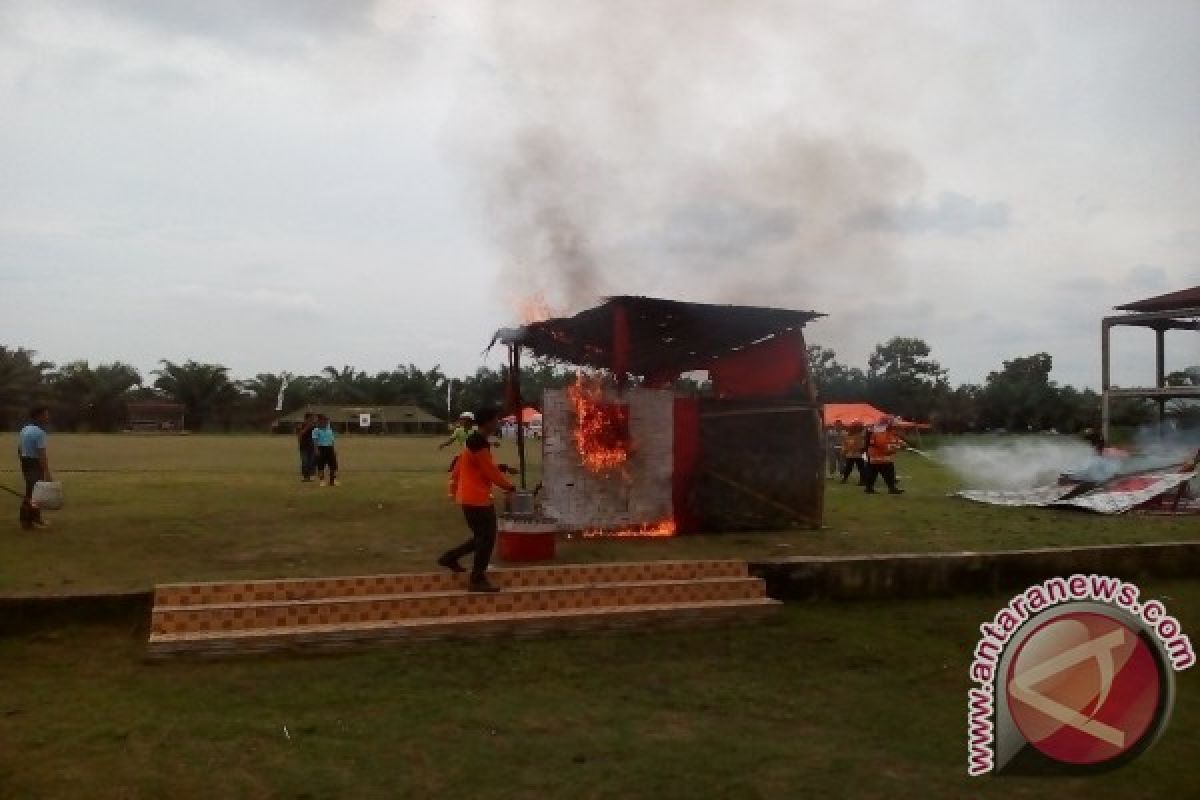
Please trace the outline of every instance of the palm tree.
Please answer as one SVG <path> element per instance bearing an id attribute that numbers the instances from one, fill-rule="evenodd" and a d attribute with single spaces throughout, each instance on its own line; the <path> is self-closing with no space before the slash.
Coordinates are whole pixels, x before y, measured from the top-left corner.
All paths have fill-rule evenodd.
<path id="1" fill-rule="evenodd" d="M 185 426 L 192 430 L 201 429 L 206 421 L 218 413 L 225 417 L 236 402 L 238 394 L 236 386 L 229 380 L 227 366 L 199 363 L 193 360 L 178 364 L 165 359 L 160 361 L 162 367 L 152 373 L 157 376 L 154 385 L 185 407 Z"/>
<path id="2" fill-rule="evenodd" d="M 52 377 L 53 386 L 61 407 L 68 418 L 62 421 L 73 427 L 82 421 L 93 431 L 111 431 L 124 419 L 130 390 L 142 384 L 141 374 L 133 367 L 121 362 L 99 365 L 93 369 L 87 361 L 76 361 L 61 367 Z"/>
<path id="3" fill-rule="evenodd" d="M 416 404 L 427 410 L 444 416 L 444 412 L 447 378 L 438 365 L 429 370 L 422 370 L 414 364 L 399 366 L 391 373 L 397 396 L 403 398 L 404 402 Z"/>
<path id="4" fill-rule="evenodd" d="M 45 400 L 49 394 L 46 376 L 53 368 L 53 363 L 35 360 L 36 352 L 25 348 L 0 346 L 0 429 L 7 429 L 10 425 L 23 418 L 31 405 Z"/>
<path id="5" fill-rule="evenodd" d="M 320 377 L 322 399 L 336 403 L 367 403 L 370 392 L 370 379 L 365 372 L 359 371 L 347 364 L 340 369 L 332 366 L 325 366 Z"/>

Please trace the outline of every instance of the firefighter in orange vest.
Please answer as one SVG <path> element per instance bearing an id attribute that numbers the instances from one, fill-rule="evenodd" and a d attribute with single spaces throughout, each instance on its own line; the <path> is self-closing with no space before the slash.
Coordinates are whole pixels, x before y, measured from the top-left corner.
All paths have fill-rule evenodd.
<path id="1" fill-rule="evenodd" d="M 896 486 L 895 454 L 908 446 L 907 442 L 894 431 L 894 418 L 885 415 L 879 423 L 867 432 L 866 445 L 867 471 L 865 493 L 875 493 L 874 485 L 878 476 L 882 476 L 890 494 L 901 494 L 905 491 Z"/>
<path id="2" fill-rule="evenodd" d="M 849 425 L 842 443 L 842 461 L 841 482 L 846 483 L 851 472 L 857 469 L 858 473 L 858 485 L 865 485 L 866 478 L 864 456 L 865 440 L 866 434 L 861 420 L 855 418 Z"/>

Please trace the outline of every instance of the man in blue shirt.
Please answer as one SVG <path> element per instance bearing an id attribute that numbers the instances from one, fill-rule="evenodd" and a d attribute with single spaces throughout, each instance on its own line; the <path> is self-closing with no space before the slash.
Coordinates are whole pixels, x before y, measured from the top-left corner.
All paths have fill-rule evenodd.
<path id="1" fill-rule="evenodd" d="M 318 477 L 321 486 L 326 486 L 325 475 L 326 467 L 329 471 L 329 487 L 338 486 L 337 478 L 338 464 L 335 446 L 335 436 L 330 419 L 326 414 L 318 414 L 317 424 L 312 431 L 312 438 L 317 450 L 316 463 Z"/>
<path id="2" fill-rule="evenodd" d="M 18 454 L 25 483 L 25 490 L 19 516 L 21 527 L 27 530 L 48 527 L 41 517 L 41 512 L 32 502 L 32 495 L 35 484 L 39 481 L 48 481 L 52 479 L 49 467 L 47 451 L 47 435 L 45 429 L 49 423 L 49 409 L 45 405 L 32 408 L 30 415 L 31 421 L 19 432 Z"/>

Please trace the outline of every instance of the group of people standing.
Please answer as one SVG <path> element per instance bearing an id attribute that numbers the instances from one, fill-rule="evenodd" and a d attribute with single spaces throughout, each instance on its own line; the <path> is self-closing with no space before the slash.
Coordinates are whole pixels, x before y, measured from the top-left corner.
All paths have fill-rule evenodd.
<path id="1" fill-rule="evenodd" d="M 492 442 L 499 420 L 499 412 L 493 409 L 481 409 L 475 412 L 464 412 L 459 418 L 449 438 L 441 444 L 441 449 L 455 444 L 460 450 L 450 465 L 449 494 L 460 507 L 470 534 L 464 542 L 442 554 L 437 560 L 437 564 L 456 573 L 466 572 L 459 560 L 468 555 L 473 555 L 467 589 L 473 592 L 497 592 L 499 588 L 488 581 L 486 574 L 495 544 L 498 530 L 498 520 L 491 493 L 493 485 L 508 493 L 517 489 L 506 477 L 504 473 L 515 474 L 517 470 L 502 464 L 496 465 L 491 456 Z M 328 470 L 328 486 L 338 486 L 338 463 L 335 445 L 336 437 L 327 414 L 306 413 L 296 432 L 299 451 L 302 482 L 310 482 L 315 474 L 324 487 Z"/>
<path id="2" fill-rule="evenodd" d="M 326 414 L 304 413 L 304 419 L 297 428 L 297 434 L 300 462 L 301 478 L 303 482 L 311 482 L 315 474 L 321 486 L 335 487 L 339 485 L 337 477 L 338 462 L 335 444 L 336 436 L 331 425 L 331 420 Z M 326 471 L 328 471 L 328 485 L 326 481 Z"/>
<path id="3" fill-rule="evenodd" d="M 904 490 L 899 488 L 895 468 L 895 454 L 910 446 L 896 431 L 896 422 L 893 417 L 884 416 L 875 425 L 867 426 L 860 420 L 855 419 L 845 425 L 839 420 L 826 430 L 826 445 L 827 467 L 830 477 L 840 477 L 842 483 L 846 483 L 851 473 L 857 470 L 859 478 L 858 485 L 863 486 L 866 493 L 876 493 L 875 485 L 878 478 L 882 478 L 889 494 L 903 494 Z"/>

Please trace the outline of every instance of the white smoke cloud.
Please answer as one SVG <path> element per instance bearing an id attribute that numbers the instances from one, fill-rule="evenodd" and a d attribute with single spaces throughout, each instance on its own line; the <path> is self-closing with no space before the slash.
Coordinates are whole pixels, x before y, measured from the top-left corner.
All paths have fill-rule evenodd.
<path id="1" fill-rule="evenodd" d="M 935 450 L 934 456 L 962 479 L 964 486 L 975 489 L 1015 490 L 1053 484 L 1060 474 L 1085 467 L 1094 460 L 1094 451 L 1087 443 L 1074 438 L 1049 436 L 1043 437 L 1022 436 L 986 442 L 965 442 L 952 444 Z"/>

